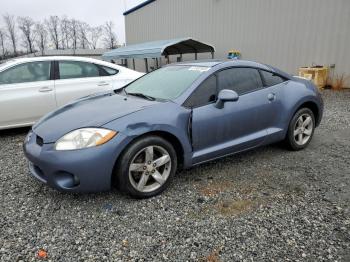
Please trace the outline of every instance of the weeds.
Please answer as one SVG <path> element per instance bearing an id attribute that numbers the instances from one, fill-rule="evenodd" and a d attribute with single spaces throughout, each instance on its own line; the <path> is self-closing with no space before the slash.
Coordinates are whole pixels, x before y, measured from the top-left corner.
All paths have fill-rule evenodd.
<path id="1" fill-rule="evenodd" d="M 340 75 L 336 75 L 332 82 L 332 86 L 331 84 L 333 90 L 340 90 L 346 87 L 346 83 L 347 79 L 349 79 L 350 76 L 346 76 L 345 74 L 338 74 Z"/>

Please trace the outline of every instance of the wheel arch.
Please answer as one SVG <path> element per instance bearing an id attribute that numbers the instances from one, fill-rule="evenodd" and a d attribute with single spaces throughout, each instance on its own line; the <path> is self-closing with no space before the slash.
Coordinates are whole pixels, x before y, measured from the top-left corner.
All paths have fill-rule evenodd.
<path id="1" fill-rule="evenodd" d="M 174 148 L 175 151 L 177 156 L 178 164 L 178 169 L 182 169 L 184 167 L 185 163 L 184 151 L 184 147 L 177 136 L 167 131 L 159 130 L 155 130 L 147 132 L 146 132 L 135 137 L 129 141 L 129 142 L 123 149 L 120 153 L 115 161 L 113 169 L 111 176 L 111 181 L 114 186 L 116 182 L 116 178 L 115 174 L 118 163 L 121 157 L 131 144 L 138 140 L 142 139 L 149 136 L 157 136 L 162 138 L 169 142 Z"/>
<path id="2" fill-rule="evenodd" d="M 175 150 L 177 155 L 178 163 L 178 168 L 182 169 L 184 162 L 184 149 L 182 143 L 181 143 L 179 138 L 173 134 L 167 131 L 163 131 L 159 130 L 160 131 L 152 131 L 145 133 L 135 139 L 140 139 L 147 136 L 158 136 L 164 139 L 170 143 L 171 143 Z"/>
<path id="3" fill-rule="evenodd" d="M 297 111 L 303 108 L 307 108 L 311 110 L 313 112 L 315 120 L 316 128 L 320 123 L 321 118 L 320 114 L 320 110 L 317 104 L 313 101 L 309 100 L 302 103 L 297 107 L 292 116 L 293 117 Z"/>

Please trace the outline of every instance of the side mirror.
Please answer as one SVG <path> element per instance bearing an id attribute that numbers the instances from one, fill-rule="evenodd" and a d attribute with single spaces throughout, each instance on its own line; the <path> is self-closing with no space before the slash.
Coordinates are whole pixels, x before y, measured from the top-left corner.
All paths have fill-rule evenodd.
<path id="1" fill-rule="evenodd" d="M 219 92 L 217 101 L 215 105 L 215 106 L 220 109 L 224 107 L 225 102 L 234 102 L 238 101 L 239 97 L 239 96 L 236 91 L 225 89 Z"/>

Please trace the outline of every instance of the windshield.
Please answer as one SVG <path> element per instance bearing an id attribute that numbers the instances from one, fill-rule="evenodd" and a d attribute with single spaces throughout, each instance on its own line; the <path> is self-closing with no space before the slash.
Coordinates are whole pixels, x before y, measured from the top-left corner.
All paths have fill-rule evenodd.
<path id="1" fill-rule="evenodd" d="M 209 67 L 185 66 L 175 65 L 177 66 L 168 66 L 157 70 L 146 75 L 132 83 L 126 87 L 126 92 L 130 94 L 135 93 L 141 94 L 159 99 L 172 100 L 176 98 L 180 95 L 204 72 L 209 70 Z"/>

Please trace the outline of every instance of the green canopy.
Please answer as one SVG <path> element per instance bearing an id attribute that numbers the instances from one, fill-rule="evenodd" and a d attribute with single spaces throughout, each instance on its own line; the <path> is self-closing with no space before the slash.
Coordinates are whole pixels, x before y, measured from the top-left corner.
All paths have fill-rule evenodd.
<path id="1" fill-rule="evenodd" d="M 210 45 L 200 42 L 191 38 L 178 38 L 180 39 L 175 39 L 155 41 L 142 43 L 138 44 L 130 45 L 109 51 L 103 54 L 103 59 L 106 60 L 118 59 L 137 58 L 158 58 L 163 56 L 192 53 L 208 53 L 206 52 L 214 53 L 215 51 L 214 47 Z"/>

